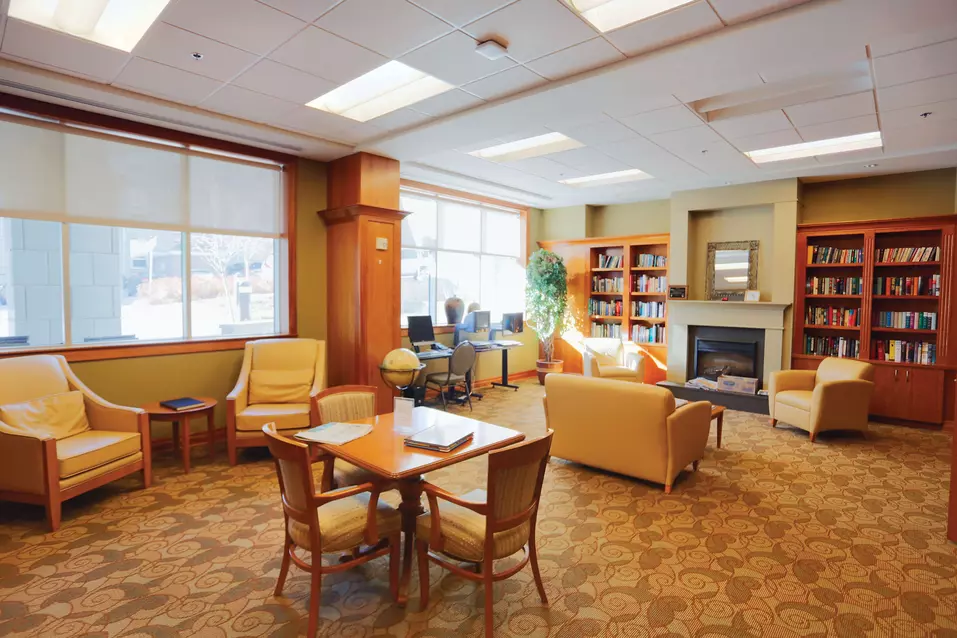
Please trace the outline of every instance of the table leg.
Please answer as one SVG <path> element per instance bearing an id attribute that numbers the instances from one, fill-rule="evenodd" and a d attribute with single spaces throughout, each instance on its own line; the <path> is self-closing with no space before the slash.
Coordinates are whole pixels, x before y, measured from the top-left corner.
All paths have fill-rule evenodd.
<path id="1" fill-rule="evenodd" d="M 423 491 L 423 480 L 421 476 L 401 481 L 399 485 L 399 490 L 402 497 L 402 502 L 399 509 L 402 517 L 404 536 L 404 546 L 401 578 L 399 586 L 398 604 L 404 607 L 407 602 L 414 552 L 414 540 L 417 517 L 425 511 L 420 502 Z"/>
<path id="2" fill-rule="evenodd" d="M 717 448 L 720 449 L 721 448 L 722 434 L 723 424 L 724 410 L 717 415 L 716 431 L 717 437 Z"/>
<path id="3" fill-rule="evenodd" d="M 190 425 L 188 417 L 183 417 L 179 422 L 182 433 L 182 440 L 181 444 L 182 460 L 184 468 L 184 473 L 188 474 L 190 471 L 190 453 L 191 449 L 190 444 Z"/>
<path id="4" fill-rule="evenodd" d="M 180 453 L 180 432 L 179 425 L 178 421 L 172 421 L 171 423 L 172 433 L 173 451 L 175 455 Z"/>
<path id="5" fill-rule="evenodd" d="M 208 456 L 211 460 L 214 456 L 215 436 L 214 411 L 211 407 L 207 412 L 208 446 Z"/>

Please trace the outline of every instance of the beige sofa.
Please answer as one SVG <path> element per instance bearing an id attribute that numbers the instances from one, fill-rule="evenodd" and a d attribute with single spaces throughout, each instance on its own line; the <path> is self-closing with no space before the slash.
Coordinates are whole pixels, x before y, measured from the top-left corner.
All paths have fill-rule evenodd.
<path id="1" fill-rule="evenodd" d="M 584 346 L 583 357 L 583 372 L 585 376 L 607 379 L 614 379 L 641 383 L 644 379 L 644 368 L 645 362 L 637 344 L 620 340 L 616 338 L 586 338 L 582 341 Z"/>
<path id="2" fill-rule="evenodd" d="M 866 362 L 851 359 L 827 358 L 821 362 L 817 370 L 790 370 L 773 372 L 769 385 L 769 404 L 772 427 L 780 421 L 808 431 L 812 443 L 819 432 L 830 430 L 866 430 L 870 400 L 874 390 L 874 366 Z"/>
<path id="3" fill-rule="evenodd" d="M 663 484 L 669 494 L 674 481 L 680 472 L 690 464 L 696 468 L 703 456 L 710 430 L 711 406 L 709 402 L 693 402 L 676 409 L 674 396 L 666 389 L 650 385 L 551 373 L 545 380 L 546 395 L 545 406 L 547 427 L 555 430 L 551 452 L 553 456 L 613 472 Z"/>

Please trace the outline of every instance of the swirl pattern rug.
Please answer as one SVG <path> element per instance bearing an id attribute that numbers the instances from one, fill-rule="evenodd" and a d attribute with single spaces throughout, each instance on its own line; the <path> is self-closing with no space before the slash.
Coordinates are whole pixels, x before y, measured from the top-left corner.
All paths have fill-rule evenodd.
<path id="1" fill-rule="evenodd" d="M 772 636 L 777 637 L 957 636 L 957 547 L 945 540 L 950 435 L 873 423 L 867 437 L 824 435 L 813 445 L 799 429 L 769 427 L 766 417 L 728 411 L 721 450 L 714 449 L 714 434 L 699 472 L 682 475 L 670 496 L 659 486 L 553 459 L 547 473 L 539 521 L 540 562 L 550 605 L 541 605 L 529 568 L 494 587 L 496 635 L 573 638 L 592 636 Z M 271 595 L 279 569 L 283 532 L 274 466 L 266 454 L 252 450 L 238 467 L 230 468 L 222 455 L 210 463 L 196 453 L 194 471 L 185 476 L 167 452 L 156 453 L 155 486 L 143 491 L 134 476 L 65 503 L 62 529 L 46 535 L 41 509 L 0 502 L 0 636 L 296 637 L 306 630 L 308 577 L 293 567 L 282 598 Z M 415 571 L 407 609 L 398 608 L 388 596 L 386 558 L 345 573 L 323 577 L 320 636 L 429 638 L 481 636 L 483 596 L 479 587 L 432 566 L 431 606 L 420 611 Z M 537 435 L 544 431 L 541 387 L 526 381 L 519 391 L 488 390 L 472 416 Z M 430 480 L 458 493 L 485 485 L 485 459 L 477 459 L 428 476 Z"/>

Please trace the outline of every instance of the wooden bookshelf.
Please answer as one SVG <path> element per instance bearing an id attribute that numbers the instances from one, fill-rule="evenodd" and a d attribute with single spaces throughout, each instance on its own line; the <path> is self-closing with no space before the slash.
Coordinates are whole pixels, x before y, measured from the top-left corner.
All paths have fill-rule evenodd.
<path id="1" fill-rule="evenodd" d="M 944 402 L 957 365 L 957 348 L 951 342 L 957 319 L 951 309 L 955 271 L 954 241 L 957 216 L 798 226 L 792 359 L 794 369 L 815 369 L 826 356 L 850 356 L 850 351 L 877 366 L 875 396 L 871 410 L 876 416 L 930 423 L 942 423 L 944 416 Z M 821 325 L 821 314 L 828 316 L 832 308 L 835 315 L 854 312 L 857 325 Z M 889 360 L 892 341 L 896 360 Z M 828 347 L 844 345 L 836 351 Z M 887 250 L 897 251 L 888 257 Z M 856 342 L 856 348 L 845 344 Z"/>

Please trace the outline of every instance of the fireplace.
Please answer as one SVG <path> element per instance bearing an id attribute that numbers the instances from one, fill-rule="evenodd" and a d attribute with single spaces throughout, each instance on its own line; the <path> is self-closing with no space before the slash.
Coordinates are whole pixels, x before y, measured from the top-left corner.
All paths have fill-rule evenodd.
<path id="1" fill-rule="evenodd" d="M 758 388 L 762 387 L 764 344 L 764 331 L 755 329 L 705 326 L 689 326 L 689 333 L 689 377 L 704 377 L 713 380 L 722 375 L 749 377 L 758 379 Z"/>

